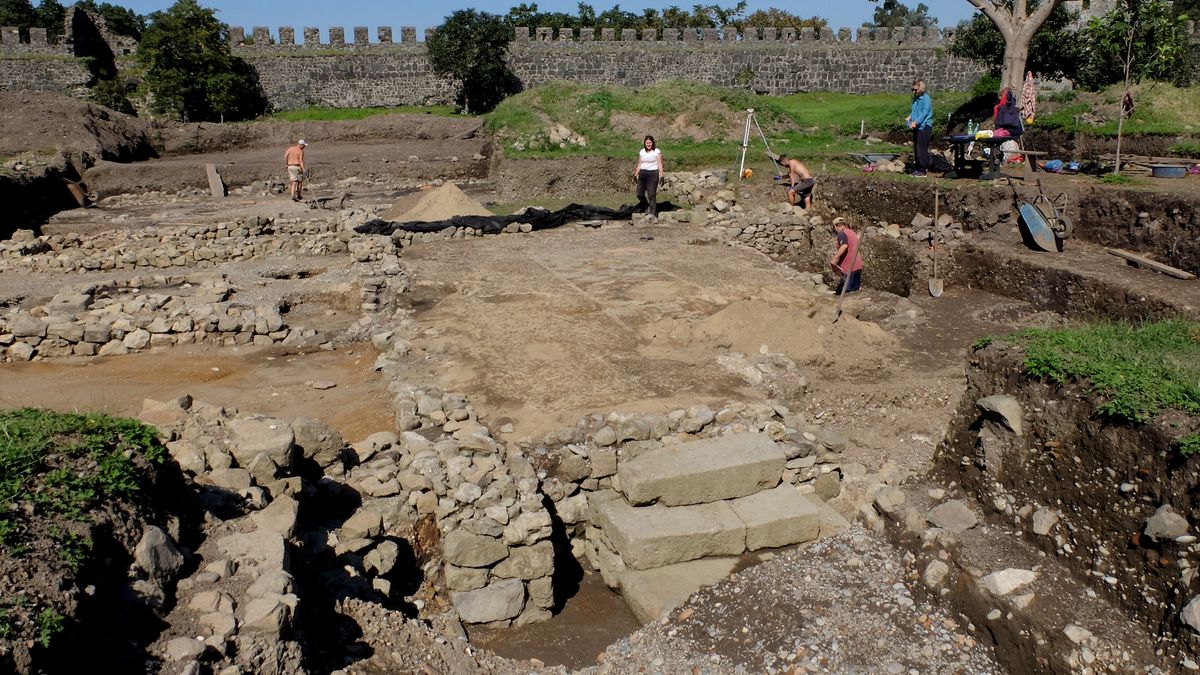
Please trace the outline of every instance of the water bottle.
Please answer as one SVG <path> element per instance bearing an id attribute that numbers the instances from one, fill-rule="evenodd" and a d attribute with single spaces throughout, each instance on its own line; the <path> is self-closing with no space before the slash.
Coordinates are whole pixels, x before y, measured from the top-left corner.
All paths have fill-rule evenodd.
<path id="1" fill-rule="evenodd" d="M 966 129 L 967 135 L 973 137 L 977 130 L 974 123 L 973 119 L 969 119 Z"/>

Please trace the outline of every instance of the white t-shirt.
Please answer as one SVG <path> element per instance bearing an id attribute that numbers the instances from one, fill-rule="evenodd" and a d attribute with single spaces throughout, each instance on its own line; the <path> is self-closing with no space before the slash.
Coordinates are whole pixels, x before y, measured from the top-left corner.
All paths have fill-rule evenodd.
<path id="1" fill-rule="evenodd" d="M 644 148 L 639 151 L 640 162 L 639 163 L 639 170 L 656 171 L 659 169 L 659 159 L 661 155 L 661 151 L 656 148 L 653 150 L 647 150 Z"/>

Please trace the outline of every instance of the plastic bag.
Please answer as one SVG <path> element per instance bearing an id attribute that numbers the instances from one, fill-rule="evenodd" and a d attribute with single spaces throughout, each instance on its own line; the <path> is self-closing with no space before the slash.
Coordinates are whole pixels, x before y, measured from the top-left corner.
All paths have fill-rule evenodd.
<path id="1" fill-rule="evenodd" d="M 981 130 L 975 133 L 975 139 L 985 139 L 992 138 L 993 134 L 993 130 Z"/>
<path id="2" fill-rule="evenodd" d="M 1045 171 L 1050 172 L 1057 173 L 1062 171 L 1064 164 L 1062 160 L 1058 159 L 1054 159 L 1046 161 L 1042 165 L 1042 167 Z"/>

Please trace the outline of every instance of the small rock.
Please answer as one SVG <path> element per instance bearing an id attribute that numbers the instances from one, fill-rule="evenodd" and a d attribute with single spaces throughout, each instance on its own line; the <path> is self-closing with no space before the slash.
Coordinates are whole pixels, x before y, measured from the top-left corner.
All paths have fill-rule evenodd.
<path id="1" fill-rule="evenodd" d="M 184 562 L 184 558 L 172 540 L 161 528 L 154 526 L 148 526 L 144 531 L 140 540 L 135 549 L 135 560 L 138 566 L 152 578 L 161 581 L 169 580 L 175 576 L 181 568 Z"/>
<path id="2" fill-rule="evenodd" d="M 1161 540 L 1172 539 L 1188 534 L 1189 525 L 1187 519 L 1173 511 L 1170 505 L 1163 505 L 1146 522 L 1144 534 L 1150 537 L 1156 542 Z"/>
<path id="3" fill-rule="evenodd" d="M 960 500 L 950 500 L 930 510 L 926 516 L 927 520 L 934 525 L 951 532 L 957 534 L 972 528 L 977 524 L 977 516 Z"/>
<path id="4" fill-rule="evenodd" d="M 1029 570 L 1009 568 L 986 575 L 981 581 L 981 585 L 994 595 L 999 596 L 1007 595 L 1018 588 L 1034 581 L 1037 577 L 1037 573 Z"/>
<path id="5" fill-rule="evenodd" d="M 976 404 L 982 409 L 998 416 L 1005 425 L 1018 436 L 1023 434 L 1023 412 L 1019 400 L 1009 395 L 995 395 L 977 400 Z"/>

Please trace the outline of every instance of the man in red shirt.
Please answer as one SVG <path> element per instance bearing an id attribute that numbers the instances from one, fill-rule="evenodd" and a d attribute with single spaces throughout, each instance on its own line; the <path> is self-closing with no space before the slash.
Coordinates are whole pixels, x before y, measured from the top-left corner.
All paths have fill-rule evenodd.
<path id="1" fill-rule="evenodd" d="M 306 168 L 304 157 L 304 151 L 307 144 L 305 140 L 301 139 L 294 145 L 289 147 L 285 152 L 285 163 L 289 177 L 292 200 L 296 202 L 302 200 L 302 184 Z"/>
<path id="2" fill-rule="evenodd" d="M 859 252 L 859 236 L 851 228 L 847 226 L 844 218 L 838 217 L 833 220 L 833 228 L 838 246 L 830 262 L 831 266 L 842 277 L 835 292 L 841 292 L 842 284 L 845 284 L 845 292 L 849 293 L 860 289 L 861 271 L 863 267 L 862 257 Z"/>

